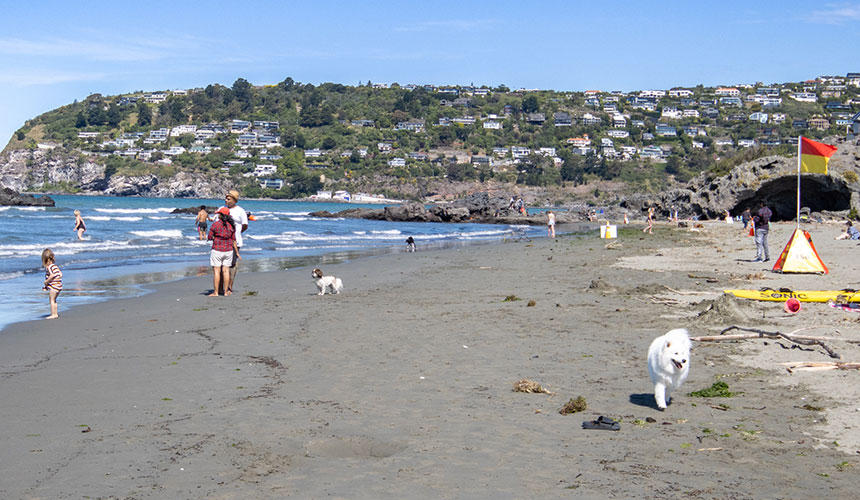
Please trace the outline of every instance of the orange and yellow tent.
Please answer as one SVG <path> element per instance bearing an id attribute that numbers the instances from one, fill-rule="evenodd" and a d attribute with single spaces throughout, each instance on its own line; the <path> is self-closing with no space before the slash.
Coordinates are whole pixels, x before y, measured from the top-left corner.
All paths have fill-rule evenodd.
<path id="1" fill-rule="evenodd" d="M 813 273 L 828 274 L 828 269 L 819 256 L 815 248 L 810 235 L 807 231 L 797 228 L 781 253 L 772 270 L 787 273 Z"/>

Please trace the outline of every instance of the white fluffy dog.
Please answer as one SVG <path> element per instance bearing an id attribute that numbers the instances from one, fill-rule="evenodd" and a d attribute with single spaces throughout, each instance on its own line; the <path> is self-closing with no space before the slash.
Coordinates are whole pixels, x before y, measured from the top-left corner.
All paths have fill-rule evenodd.
<path id="1" fill-rule="evenodd" d="M 320 268 L 316 268 L 311 272 L 319 291 L 318 295 L 323 295 L 327 292 L 333 294 L 338 294 L 342 291 L 343 287 L 341 279 L 333 276 L 324 276 Z"/>
<path id="2" fill-rule="evenodd" d="M 661 410 L 666 409 L 670 396 L 671 391 L 678 389 L 688 376 L 689 368 L 691 342 L 686 329 L 675 329 L 653 340 L 649 348 L 648 357 L 648 368 L 651 379 L 654 384 L 654 395 L 657 406 Z"/>

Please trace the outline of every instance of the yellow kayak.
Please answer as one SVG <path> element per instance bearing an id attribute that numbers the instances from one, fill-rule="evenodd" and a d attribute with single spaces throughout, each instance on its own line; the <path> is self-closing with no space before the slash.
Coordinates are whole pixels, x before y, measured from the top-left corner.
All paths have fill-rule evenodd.
<path id="1" fill-rule="evenodd" d="M 839 290 L 793 290 L 782 288 L 777 290 L 766 288 L 761 290 L 733 289 L 724 290 L 725 293 L 741 298 L 766 301 L 785 301 L 790 298 L 794 298 L 802 302 L 827 302 L 831 300 L 839 302 L 860 302 L 860 291 L 851 289 Z"/>

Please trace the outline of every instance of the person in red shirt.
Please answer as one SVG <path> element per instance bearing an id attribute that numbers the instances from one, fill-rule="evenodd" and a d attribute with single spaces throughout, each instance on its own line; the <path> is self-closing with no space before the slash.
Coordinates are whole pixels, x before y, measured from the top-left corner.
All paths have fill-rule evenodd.
<path id="1" fill-rule="evenodd" d="M 235 226 L 228 207 L 221 207 L 217 212 L 217 218 L 209 230 L 207 239 L 213 241 L 210 256 L 210 264 L 213 269 L 213 281 L 214 287 L 213 292 L 208 296 L 219 296 L 223 283 L 224 295 L 231 295 L 232 292 L 228 289 L 230 268 L 233 262 L 234 252 L 237 259 L 241 259 L 236 243 Z"/>

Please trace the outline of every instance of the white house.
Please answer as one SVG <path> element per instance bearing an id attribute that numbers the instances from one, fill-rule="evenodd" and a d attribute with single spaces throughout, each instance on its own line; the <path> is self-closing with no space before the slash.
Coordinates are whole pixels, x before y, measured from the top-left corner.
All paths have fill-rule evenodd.
<path id="1" fill-rule="evenodd" d="M 519 159 L 524 158 L 530 155 L 531 151 L 529 148 L 516 146 L 511 146 L 511 153 L 514 159 Z"/>
<path id="2" fill-rule="evenodd" d="M 197 125 L 184 124 L 183 125 L 179 125 L 170 129 L 170 135 L 174 137 L 179 136 L 185 134 L 194 134 L 197 129 Z"/>
<path id="3" fill-rule="evenodd" d="M 392 167 L 404 167 L 406 164 L 406 160 L 403 158 L 398 158 L 393 158 L 388 161 L 387 164 Z"/>
<path id="4" fill-rule="evenodd" d="M 683 113 L 676 108 L 672 107 L 664 107 L 661 112 L 661 117 L 669 119 L 679 119 L 683 117 Z"/>
<path id="5" fill-rule="evenodd" d="M 639 92 L 639 97 L 648 98 L 661 98 L 666 96 L 666 91 L 662 90 L 645 90 Z"/>
<path id="6" fill-rule="evenodd" d="M 502 123 L 497 121 L 491 120 L 485 120 L 482 125 L 484 129 L 499 130 L 503 129 L 502 128 Z"/>
<path id="7" fill-rule="evenodd" d="M 276 165 L 270 164 L 259 164 L 255 166 L 253 173 L 254 177 L 259 177 L 268 176 L 276 173 L 277 169 Z"/>
<path id="8" fill-rule="evenodd" d="M 322 156 L 323 155 L 322 151 L 318 148 L 316 148 L 312 149 L 304 150 L 304 156 L 307 158 L 318 158 Z"/>
<path id="9" fill-rule="evenodd" d="M 688 89 L 672 89 L 667 93 L 671 97 L 689 97 L 693 96 L 693 91 Z"/>
<path id="10" fill-rule="evenodd" d="M 715 90 L 715 95 L 720 96 L 725 96 L 736 97 L 741 95 L 739 89 L 732 87 L 720 87 Z"/>

